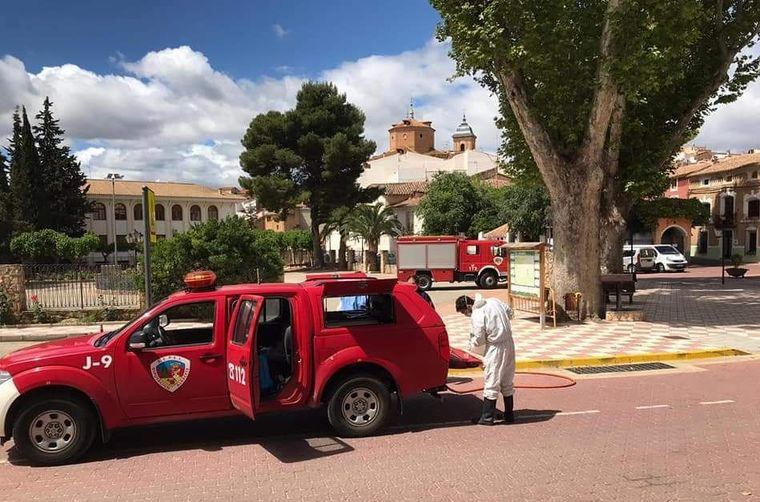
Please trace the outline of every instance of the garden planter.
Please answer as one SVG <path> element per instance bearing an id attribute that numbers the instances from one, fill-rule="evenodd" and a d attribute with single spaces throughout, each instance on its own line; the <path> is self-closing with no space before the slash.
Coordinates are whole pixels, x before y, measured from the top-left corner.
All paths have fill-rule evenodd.
<path id="1" fill-rule="evenodd" d="M 739 278 L 744 277 L 748 270 L 747 268 L 739 268 L 734 267 L 730 268 L 727 268 L 726 271 L 729 275 L 735 278 Z"/>

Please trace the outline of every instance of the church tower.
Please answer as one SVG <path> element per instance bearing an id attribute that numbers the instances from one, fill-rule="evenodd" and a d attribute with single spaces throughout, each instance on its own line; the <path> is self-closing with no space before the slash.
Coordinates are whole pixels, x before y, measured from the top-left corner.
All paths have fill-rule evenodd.
<path id="1" fill-rule="evenodd" d="M 476 146 L 476 136 L 466 120 L 466 116 L 463 114 L 462 122 L 460 123 L 452 137 L 455 152 L 463 152 L 467 150 L 475 150 Z"/>
<path id="2" fill-rule="evenodd" d="M 432 121 L 420 121 L 415 119 L 413 103 L 410 103 L 410 107 L 406 118 L 400 122 L 393 125 L 389 130 L 389 152 L 404 151 L 413 151 L 417 153 L 425 154 L 434 150 L 434 144 L 435 130 L 431 127 Z"/>

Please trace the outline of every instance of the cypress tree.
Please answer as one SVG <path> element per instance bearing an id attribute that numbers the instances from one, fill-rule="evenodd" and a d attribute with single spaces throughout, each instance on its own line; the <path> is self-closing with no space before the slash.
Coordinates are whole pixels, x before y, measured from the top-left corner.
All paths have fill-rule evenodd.
<path id="1" fill-rule="evenodd" d="M 14 225 L 16 231 L 42 229 L 47 220 L 47 196 L 45 186 L 34 137 L 25 109 L 22 106 L 22 113 L 20 119 L 17 110 L 14 114 L 14 128 L 11 143 L 10 188 L 9 195 L 12 200 Z"/>
<path id="2" fill-rule="evenodd" d="M 9 202 L 8 192 L 9 188 L 8 183 L 8 170 L 5 157 L 0 151 L 0 262 L 2 262 L 4 257 L 7 253 L 10 235 L 12 230 L 11 217 L 8 209 L 8 200 Z"/>
<path id="3" fill-rule="evenodd" d="M 81 170 L 80 164 L 63 141 L 64 130 L 59 126 L 59 120 L 54 117 L 52 111 L 52 103 L 47 96 L 41 111 L 36 115 L 37 123 L 34 127 L 43 179 L 45 180 L 48 207 L 46 227 L 71 235 L 80 235 L 83 231 L 85 213 L 89 211 L 90 205 L 82 188 L 86 183 L 86 178 Z"/>

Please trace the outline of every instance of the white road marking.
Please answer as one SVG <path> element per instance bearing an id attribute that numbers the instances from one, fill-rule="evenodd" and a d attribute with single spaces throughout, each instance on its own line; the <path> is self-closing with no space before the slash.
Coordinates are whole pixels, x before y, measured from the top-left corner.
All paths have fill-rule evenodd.
<path id="1" fill-rule="evenodd" d="M 636 406 L 635 409 L 640 410 L 654 409 L 663 408 L 670 408 L 670 405 L 666 404 L 661 404 L 657 405 L 652 405 Z"/>
<path id="2" fill-rule="evenodd" d="M 560 412 L 555 415 L 561 416 L 578 415 L 589 414 L 593 414 L 600 413 L 600 410 L 587 410 L 583 411 L 565 412 Z"/>
<path id="3" fill-rule="evenodd" d="M 718 401 L 714 401 L 700 402 L 701 405 L 707 405 L 724 404 L 728 404 L 736 402 L 732 400 L 720 400 Z"/>

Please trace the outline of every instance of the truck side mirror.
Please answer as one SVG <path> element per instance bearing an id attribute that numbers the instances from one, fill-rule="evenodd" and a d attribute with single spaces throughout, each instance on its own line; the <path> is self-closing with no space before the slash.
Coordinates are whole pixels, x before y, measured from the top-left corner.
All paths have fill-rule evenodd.
<path id="1" fill-rule="evenodd" d="M 147 344 L 145 343 L 147 338 L 145 334 L 142 330 L 135 331 L 130 337 L 129 344 L 129 349 L 138 351 L 146 348 Z"/>

